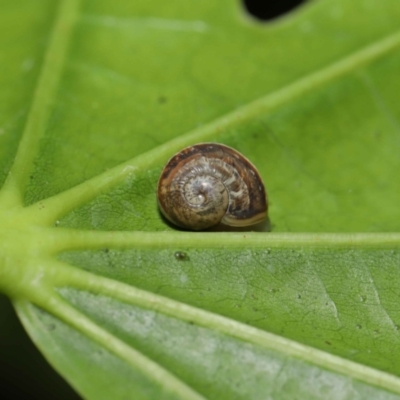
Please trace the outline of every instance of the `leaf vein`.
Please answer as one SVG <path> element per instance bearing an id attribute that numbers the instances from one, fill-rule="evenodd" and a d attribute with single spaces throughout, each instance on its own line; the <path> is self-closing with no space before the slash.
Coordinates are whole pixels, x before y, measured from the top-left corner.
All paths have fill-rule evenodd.
<path id="1" fill-rule="evenodd" d="M 135 176 L 134 171 L 141 169 L 147 169 L 168 158 L 175 152 L 186 146 L 198 142 L 212 140 L 221 133 L 232 127 L 246 122 L 260 115 L 265 114 L 307 93 L 311 90 L 324 85 L 344 75 L 348 74 L 394 50 L 400 46 L 400 32 L 396 32 L 338 61 L 333 63 L 265 96 L 255 100 L 246 105 L 186 134 L 171 140 L 149 151 L 131 159 L 75 186 L 41 202 L 46 204 L 47 219 L 54 221 L 71 210 L 86 203 L 98 195 Z"/>

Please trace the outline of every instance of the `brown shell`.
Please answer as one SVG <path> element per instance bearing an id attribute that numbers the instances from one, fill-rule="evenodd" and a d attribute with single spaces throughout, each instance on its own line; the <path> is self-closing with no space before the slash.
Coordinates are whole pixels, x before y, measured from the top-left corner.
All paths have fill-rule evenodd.
<path id="1" fill-rule="evenodd" d="M 184 149 L 172 157 L 165 166 L 161 174 L 158 185 L 158 202 L 163 215 L 174 224 L 181 227 L 196 230 L 206 229 L 221 222 L 226 225 L 240 227 L 256 224 L 264 219 L 267 215 L 267 200 L 264 186 L 258 172 L 251 162 L 235 150 L 225 145 L 212 143 L 201 143 Z"/>

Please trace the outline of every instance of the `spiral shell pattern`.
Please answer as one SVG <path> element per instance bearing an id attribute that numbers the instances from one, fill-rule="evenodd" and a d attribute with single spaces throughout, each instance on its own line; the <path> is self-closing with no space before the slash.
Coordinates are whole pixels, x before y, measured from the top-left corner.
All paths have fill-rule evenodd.
<path id="1" fill-rule="evenodd" d="M 225 145 L 210 143 L 202 143 L 184 149 L 170 159 L 162 171 L 158 186 L 158 202 L 163 215 L 171 222 L 180 227 L 196 230 L 205 229 L 221 223 L 232 226 L 243 226 L 252 225 L 264 219 L 267 214 L 267 201 L 264 185 L 255 167 L 242 155 L 235 150 Z"/>

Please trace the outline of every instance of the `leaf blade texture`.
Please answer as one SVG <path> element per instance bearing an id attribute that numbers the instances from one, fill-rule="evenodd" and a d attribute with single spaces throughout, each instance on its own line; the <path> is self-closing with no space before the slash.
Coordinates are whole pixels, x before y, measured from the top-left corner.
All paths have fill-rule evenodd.
<path id="1" fill-rule="evenodd" d="M 0 3 L 3 30 L 9 33 L 0 46 L 0 56 L 8 61 L 2 68 L 0 114 L 0 289 L 11 297 L 27 331 L 51 363 L 84 398 L 186 399 L 223 398 L 397 399 L 400 395 L 398 276 L 400 242 L 398 201 L 400 193 L 398 180 L 400 136 L 397 68 L 400 62 L 399 6 L 396 1 L 332 1 L 311 2 L 271 24 L 260 24 L 245 14 L 239 2 L 199 2 L 190 6 L 182 1 L 96 2 L 72 0 L 58 2 L 20 0 L 12 4 Z M 240 150 L 261 170 L 271 202 L 269 223 L 259 227 L 258 231 L 183 233 L 166 224 L 158 212 L 154 189 L 163 163 L 182 147 L 204 141 L 219 141 Z"/>

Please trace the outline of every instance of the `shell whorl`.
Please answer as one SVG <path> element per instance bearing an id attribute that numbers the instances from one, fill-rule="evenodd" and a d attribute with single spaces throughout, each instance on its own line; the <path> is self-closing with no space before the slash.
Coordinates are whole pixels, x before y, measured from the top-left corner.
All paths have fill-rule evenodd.
<path id="1" fill-rule="evenodd" d="M 254 224 L 265 218 L 267 210 L 267 204 L 264 186 L 254 166 L 243 156 L 235 150 L 224 145 L 209 143 L 203 143 L 184 149 L 169 160 L 161 175 L 158 186 L 158 200 L 160 208 L 165 217 L 177 226 L 197 230 L 206 229 L 221 222 L 227 225 L 236 226 L 245 226 Z"/>

